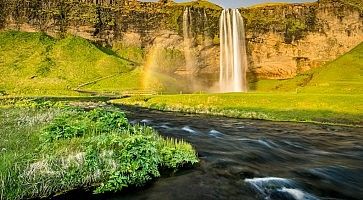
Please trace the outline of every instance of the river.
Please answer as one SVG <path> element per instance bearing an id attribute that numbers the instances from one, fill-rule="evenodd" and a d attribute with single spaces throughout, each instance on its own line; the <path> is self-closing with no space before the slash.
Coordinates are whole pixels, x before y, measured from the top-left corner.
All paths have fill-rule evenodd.
<path id="1" fill-rule="evenodd" d="M 102 198 L 112 200 L 135 199 L 148 199 L 157 200 L 168 199 L 172 200 L 185 199 L 189 200 L 222 199 L 283 199 L 311 200 L 318 199 L 363 199 L 363 129 L 359 128 L 321 125 L 306 123 L 274 122 L 230 118 L 155 111 L 145 109 L 123 108 L 126 112 L 130 122 L 134 124 L 139 123 L 153 127 L 164 136 L 177 138 L 181 138 L 193 144 L 199 155 L 200 163 L 197 167 L 180 171 L 169 177 L 160 178 L 146 187 Z"/>

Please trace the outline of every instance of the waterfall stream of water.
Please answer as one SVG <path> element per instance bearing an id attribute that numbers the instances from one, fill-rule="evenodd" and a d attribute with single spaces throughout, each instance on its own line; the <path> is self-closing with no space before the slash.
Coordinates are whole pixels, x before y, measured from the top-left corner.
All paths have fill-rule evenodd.
<path id="1" fill-rule="evenodd" d="M 238 10 L 239 9 L 226 9 L 222 11 L 220 19 L 220 92 L 246 92 L 247 90 L 246 72 L 248 67 L 246 48 L 245 37 L 244 22 L 242 17 Z"/>
<path id="2" fill-rule="evenodd" d="M 185 58 L 186 64 L 185 62 L 187 72 L 192 73 L 194 72 L 195 63 L 192 50 L 192 46 L 193 36 L 191 28 L 192 26 L 193 21 L 192 16 L 190 9 L 189 7 L 185 8 L 183 15 L 183 28 L 184 46 L 184 50 Z"/>

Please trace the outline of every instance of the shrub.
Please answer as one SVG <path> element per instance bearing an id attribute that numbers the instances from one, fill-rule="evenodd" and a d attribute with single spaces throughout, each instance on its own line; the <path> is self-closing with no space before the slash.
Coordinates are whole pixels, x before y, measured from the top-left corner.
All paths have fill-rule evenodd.
<path id="1" fill-rule="evenodd" d="M 121 112 L 114 109 L 95 109 L 90 112 L 82 111 L 68 113 L 57 118 L 48 126 L 44 130 L 42 135 L 44 141 L 49 142 L 56 140 L 83 136 L 86 133 L 90 133 L 94 131 L 103 132 L 113 130 L 121 130 L 126 129 L 129 125 L 124 113 Z"/>
<path id="2" fill-rule="evenodd" d="M 98 130 L 103 131 L 107 131 L 113 129 L 124 129 L 128 127 L 128 121 L 124 113 L 116 110 L 95 109 L 87 113 L 86 117 L 90 119 L 91 121 L 96 123 L 96 126 Z"/>
<path id="3" fill-rule="evenodd" d="M 160 169 L 170 168 L 174 171 L 186 165 L 198 162 L 195 151 L 191 145 L 185 142 L 172 139 L 163 139 L 153 128 L 137 125 L 129 125 L 124 113 L 117 109 L 110 108 L 96 109 L 90 111 L 70 109 L 63 109 L 64 113 L 56 118 L 41 131 L 33 134 L 38 134 L 40 140 L 38 148 L 31 152 L 31 156 L 23 156 L 20 162 L 4 165 L 4 172 L 0 172 L 0 190 L 1 198 L 8 199 L 17 199 L 47 197 L 53 194 L 83 188 L 90 189 L 97 193 L 114 192 L 130 186 L 141 186 L 151 180 L 160 176 Z"/>

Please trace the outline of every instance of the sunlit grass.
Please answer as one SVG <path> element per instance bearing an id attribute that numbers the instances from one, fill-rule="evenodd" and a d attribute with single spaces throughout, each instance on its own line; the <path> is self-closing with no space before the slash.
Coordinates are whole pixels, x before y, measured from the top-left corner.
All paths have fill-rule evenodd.
<path id="1" fill-rule="evenodd" d="M 68 36 L 63 39 L 59 39 L 53 38 L 42 33 L 30 33 L 11 31 L 0 32 L 0 57 L 2 58 L 0 62 L 0 68 L 1 74 L 7 74 L 0 77 L 0 90 L 7 94 L 14 95 L 80 95 L 79 93 L 72 91 L 80 85 L 100 78 L 112 75 L 126 74 L 134 69 L 134 63 L 127 58 L 127 49 L 122 52 L 122 57 L 111 50 L 107 51 L 103 48 L 95 45 L 83 38 L 72 36 Z M 122 86 L 129 83 L 121 82 L 116 85 Z"/>
<path id="2" fill-rule="evenodd" d="M 362 125 L 363 95 L 338 95 L 308 94 L 280 93 L 233 93 L 229 94 L 208 94 L 176 95 L 153 96 L 143 97 L 134 97 L 112 101 L 114 104 L 135 105 L 154 109 L 172 111 L 179 111 L 193 113 L 203 113 L 233 117 L 271 120 L 284 121 L 301 121 L 326 123 Z"/>

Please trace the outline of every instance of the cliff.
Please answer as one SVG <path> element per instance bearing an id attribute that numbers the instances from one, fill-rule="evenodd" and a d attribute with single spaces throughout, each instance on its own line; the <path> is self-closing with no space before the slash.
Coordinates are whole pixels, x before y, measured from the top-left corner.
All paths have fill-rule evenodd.
<path id="1" fill-rule="evenodd" d="M 287 4 L 259 7 L 243 10 L 245 16 L 247 21 L 247 34 L 249 42 L 248 47 L 250 55 L 251 70 L 259 76 L 267 78 L 289 78 L 293 77 L 297 74 L 319 66 L 338 57 L 351 49 L 363 41 L 363 11 L 358 7 L 347 4 L 341 1 L 321 1 L 317 3 L 295 4 Z"/>
<path id="2" fill-rule="evenodd" d="M 168 1 L 161 1 L 157 3 L 141 2 L 129 0 L 0 0 L 0 28 L 5 29 L 15 29 L 25 31 L 42 31 L 54 36 L 62 37 L 69 33 L 89 39 L 107 46 L 119 45 L 144 49 L 147 53 L 145 58 L 154 51 L 165 49 L 162 53 L 158 53 L 158 59 L 166 59 L 161 63 L 167 64 L 157 69 L 172 74 L 184 75 L 191 73 L 195 76 L 208 77 L 205 83 L 209 85 L 218 79 L 219 67 L 219 16 L 222 8 L 206 1 L 198 1 L 187 3 L 175 3 Z M 286 4 L 264 5 L 240 9 L 245 20 L 249 59 L 249 76 L 251 81 L 257 78 L 280 79 L 292 78 L 297 74 L 319 66 L 338 57 L 363 41 L 363 11 L 359 1 L 349 0 L 325 0 L 314 3 L 298 4 Z M 190 7 L 190 29 L 192 37 L 190 48 L 196 70 L 188 71 L 184 54 L 185 46 L 183 42 L 183 12 L 186 7 Z M 181 60 L 176 62 L 171 60 Z"/>

